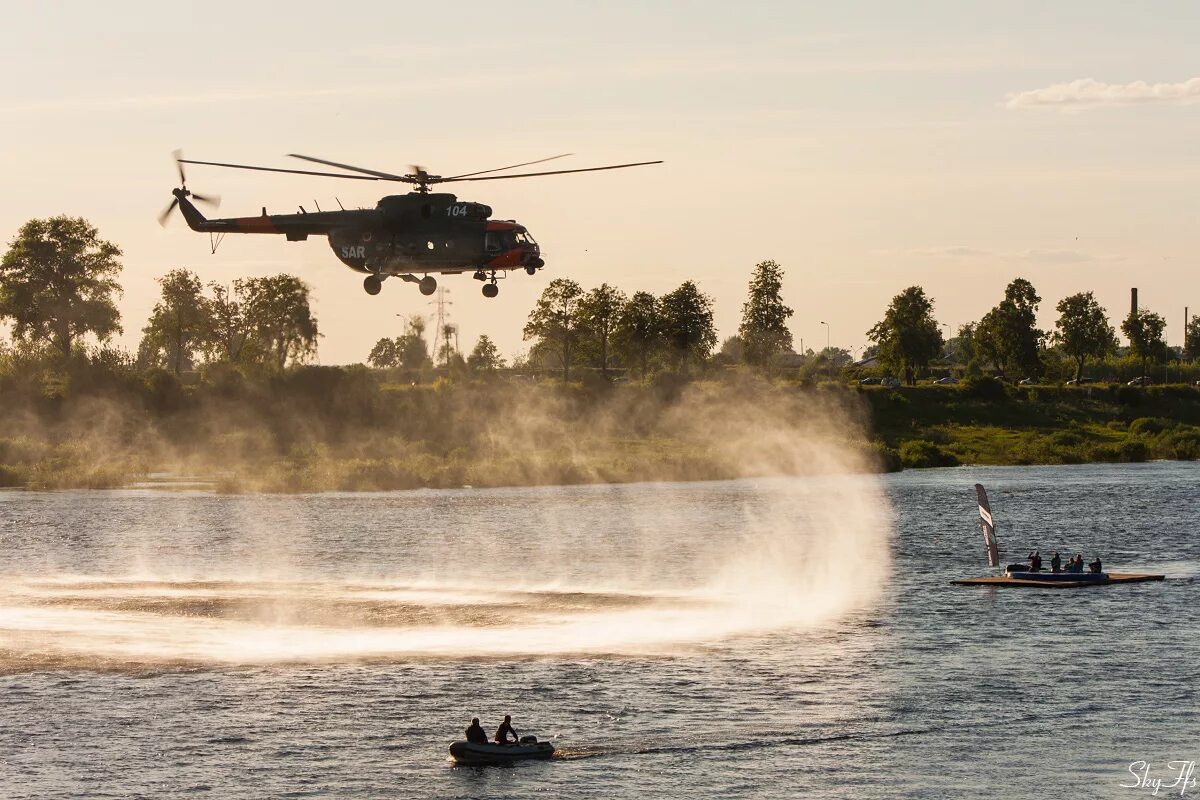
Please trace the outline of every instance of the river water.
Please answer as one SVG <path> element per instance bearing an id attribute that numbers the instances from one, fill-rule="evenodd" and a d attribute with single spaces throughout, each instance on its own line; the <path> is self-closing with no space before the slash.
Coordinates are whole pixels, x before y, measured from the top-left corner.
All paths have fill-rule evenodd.
<path id="1" fill-rule="evenodd" d="M 226 497 L 197 492 L 0 493 L 0 797 L 858 797 L 1136 797 L 1130 763 L 1148 761 L 1149 776 L 1173 781 L 1168 761 L 1200 760 L 1199 466 L 1185 463 L 932 470 L 846 478 L 271 497 Z M 953 578 L 987 573 L 974 507 L 974 482 L 989 487 L 1004 559 L 1016 560 L 1032 549 L 1103 556 L 1107 569 L 1166 573 L 1167 582 L 1060 591 L 952 587 Z M 445 748 L 476 714 L 491 730 L 509 712 L 518 731 L 554 741 L 562 757 L 505 768 L 454 767 Z"/>

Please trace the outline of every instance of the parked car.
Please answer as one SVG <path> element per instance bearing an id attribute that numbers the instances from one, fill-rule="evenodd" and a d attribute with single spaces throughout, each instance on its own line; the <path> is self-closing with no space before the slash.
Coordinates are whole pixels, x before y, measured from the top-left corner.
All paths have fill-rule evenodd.
<path id="1" fill-rule="evenodd" d="M 1038 382 L 1032 378 L 1024 378 L 1017 383 L 1020 385 L 1034 385 Z"/>
<path id="2" fill-rule="evenodd" d="M 947 376 L 934 381 L 935 385 L 956 385 L 958 382 L 958 380 L 952 377 Z"/>
<path id="3" fill-rule="evenodd" d="M 867 377 L 859 381 L 859 385 L 880 385 L 882 381 L 880 377 Z"/>
<path id="4" fill-rule="evenodd" d="M 889 376 L 885 377 L 881 380 L 881 386 L 892 387 L 900 387 L 900 381 L 893 377 Z"/>
<path id="5" fill-rule="evenodd" d="M 1065 385 L 1079 385 L 1095 383 L 1097 379 L 1086 377 L 1080 377 L 1077 382 L 1074 378 L 1065 382 Z"/>
<path id="6" fill-rule="evenodd" d="M 1151 385 L 1153 381 L 1149 376 L 1142 376 L 1133 379 L 1127 382 L 1126 386 L 1144 386 Z"/>

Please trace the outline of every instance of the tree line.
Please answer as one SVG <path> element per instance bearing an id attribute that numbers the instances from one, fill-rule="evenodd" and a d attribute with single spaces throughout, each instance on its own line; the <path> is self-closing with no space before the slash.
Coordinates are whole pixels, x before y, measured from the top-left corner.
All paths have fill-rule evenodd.
<path id="1" fill-rule="evenodd" d="M 1083 377 L 1085 363 L 1118 354 L 1119 342 L 1106 310 L 1098 303 L 1091 291 L 1077 293 L 1062 299 L 1056 306 L 1058 315 L 1053 332 L 1038 329 L 1036 315 L 1042 300 L 1029 280 L 1017 277 L 1007 285 L 1003 299 L 978 321 L 961 325 L 956 336 L 946 341 L 933 314 L 933 302 L 920 286 L 911 286 L 893 298 L 882 320 L 866 333 L 875 346 L 867 354 L 875 356 L 884 367 L 910 384 L 940 356 L 964 364 L 967 374 L 980 374 L 986 369 L 1011 378 L 1041 379 L 1046 373 L 1049 359 L 1060 357 L 1073 364 L 1075 381 Z M 1160 364 L 1184 354 L 1173 353 L 1164 340 L 1166 324 L 1163 316 L 1144 308 L 1132 309 L 1119 326 L 1129 342 L 1127 353 L 1137 359 L 1144 376 L 1151 364 Z M 1187 322 L 1184 353 L 1193 355 L 1200 350 L 1200 317 L 1194 316 Z"/>
<path id="2" fill-rule="evenodd" d="M 234 280 L 231 285 L 204 284 L 190 270 L 176 269 L 157 279 L 161 294 L 143 331 L 136 362 L 144 369 L 159 367 L 178 375 L 202 360 L 247 365 L 262 364 L 281 369 L 288 363 L 301 363 L 315 355 L 319 329 L 311 309 L 309 287 L 299 278 L 287 274 Z M 102 345 L 123 330 L 116 302 L 123 292 L 116 280 L 120 267 L 121 248 L 101 238 L 95 226 L 82 218 L 58 217 L 31 220 L 21 227 L 0 262 L 0 318 L 11 321 L 13 339 L 28 348 L 48 344 L 60 357 L 69 358 L 79 349 L 81 338 L 91 333 Z"/>
<path id="3" fill-rule="evenodd" d="M 712 299 L 690 280 L 660 297 L 641 290 L 629 295 L 606 283 L 587 291 L 573 279 L 558 278 L 548 283 L 528 317 L 522 332 L 531 349 L 512 366 L 556 370 L 568 381 L 574 368 L 588 367 L 607 379 L 618 369 L 644 378 L 658 369 L 692 375 L 714 364 L 743 364 L 766 370 L 805 361 L 836 369 L 850 364 L 850 352 L 831 347 L 819 354 L 795 354 L 788 322 L 794 311 L 782 302 L 783 268 L 772 260 L 753 267 L 737 335 L 728 337 L 717 352 Z M 873 345 L 864 353 L 910 384 L 938 358 L 962 364 L 969 375 L 987 370 L 1010 377 L 1041 378 L 1053 358 L 1070 360 L 1077 380 L 1089 359 L 1103 359 L 1119 351 L 1115 328 L 1092 292 L 1081 292 L 1060 300 L 1054 331 L 1039 330 L 1036 319 L 1041 300 L 1030 280 L 1011 280 L 997 305 L 947 339 L 933 314 L 934 304 L 921 286 L 911 286 L 893 298 L 880 321 L 866 333 Z M 178 375 L 202 361 L 279 369 L 313 358 L 320 334 L 306 283 L 288 274 L 204 284 L 194 272 L 178 268 L 157 279 L 161 294 L 143 330 L 136 361 L 143 369 L 160 368 Z M 69 358 L 89 333 L 103 345 L 123 329 L 117 305 L 121 248 L 101 238 L 95 226 L 81 218 L 59 216 L 28 221 L 20 228 L 0 262 L 0 318 L 11 322 L 13 339 L 27 347 L 48 347 Z M 492 372 L 507 366 L 493 341 L 485 334 L 465 359 L 451 343 L 453 328 L 439 331 L 443 343 L 431 359 L 423 320 L 411 318 L 400 336 L 379 339 L 367 357 L 372 366 L 429 372 L 435 362 L 449 373 Z M 1147 309 L 1136 309 L 1119 326 L 1143 371 L 1174 356 L 1164 341 L 1164 317 Z M 1187 321 L 1184 353 L 1200 353 L 1200 316 Z"/>

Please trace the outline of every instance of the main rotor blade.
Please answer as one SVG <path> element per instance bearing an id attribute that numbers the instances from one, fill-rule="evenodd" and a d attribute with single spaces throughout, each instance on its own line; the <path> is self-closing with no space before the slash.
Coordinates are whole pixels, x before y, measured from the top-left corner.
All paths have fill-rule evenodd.
<path id="1" fill-rule="evenodd" d="M 433 182 L 472 181 L 494 180 L 574 173 L 608 170 L 663 163 L 663 161 L 642 162 L 589 168 L 553 171 L 482 177 L 469 177 L 441 179 Z"/>
<path id="2" fill-rule="evenodd" d="M 176 164 L 180 179 L 180 184 L 185 186 L 186 180 L 184 170 L 181 163 L 182 151 L 177 148 L 172 154 Z"/>
<path id="3" fill-rule="evenodd" d="M 345 174 L 275 168 L 227 163 L 180 159 L 180 163 L 197 164 L 260 171 L 317 176 L 374 181 L 381 180 L 397 180 L 407 182 L 413 182 L 412 180 L 401 176 L 394 178 L 384 178 L 361 175 L 349 175 Z"/>
<path id="4" fill-rule="evenodd" d="M 406 177 L 388 173 L 362 168 L 340 163 L 297 154 L 288 154 L 288 156 L 302 160 L 334 167 L 361 173 L 383 179 L 404 181 Z"/>
<path id="5" fill-rule="evenodd" d="M 533 161 L 516 164 L 503 167 L 485 170 L 477 172 L 462 174 L 448 177 L 444 180 L 455 180 L 509 169 L 541 163 L 573 155 L 572 153 L 566 153 Z"/>
<path id="6" fill-rule="evenodd" d="M 174 210 L 178 204 L 178 199 L 174 198 L 164 211 L 159 215 L 158 219 L 159 225 L 165 227 L 170 215 Z"/>

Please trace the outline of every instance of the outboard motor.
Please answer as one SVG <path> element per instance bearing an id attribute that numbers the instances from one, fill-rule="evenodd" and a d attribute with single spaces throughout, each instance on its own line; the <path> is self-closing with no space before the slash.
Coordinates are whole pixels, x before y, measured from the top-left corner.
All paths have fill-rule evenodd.
<path id="1" fill-rule="evenodd" d="M 536 744 L 538 741 L 537 737 L 533 735 L 525 735 L 520 737 L 520 744 Z"/>

